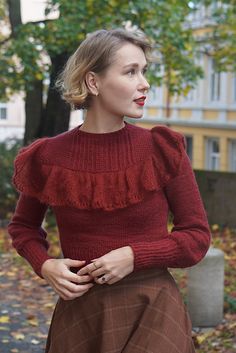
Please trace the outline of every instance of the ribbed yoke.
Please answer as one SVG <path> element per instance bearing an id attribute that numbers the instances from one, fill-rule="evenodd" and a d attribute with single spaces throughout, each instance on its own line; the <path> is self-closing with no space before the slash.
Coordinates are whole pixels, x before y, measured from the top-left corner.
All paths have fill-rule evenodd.
<path id="1" fill-rule="evenodd" d="M 145 160 L 146 156 L 154 152 L 150 131 L 143 129 L 141 135 L 139 128 L 125 122 L 125 127 L 116 131 L 108 133 L 91 133 L 85 132 L 79 129 L 81 125 L 64 134 L 61 134 L 61 138 L 56 137 L 48 140 L 43 148 L 42 159 L 46 165 L 59 165 L 75 171 L 98 173 L 105 172 L 121 171 L 133 165 Z M 47 144 L 50 145 L 50 149 L 47 149 Z M 61 146 L 62 142 L 64 146 L 62 150 Z"/>
<path id="2" fill-rule="evenodd" d="M 15 212 L 8 228 L 13 241 L 13 245 L 21 255 L 27 259 L 38 274 L 41 275 L 41 265 L 51 257 L 47 254 L 48 244 L 45 230 L 41 227 L 48 205 L 52 208 L 56 217 L 63 255 L 70 258 L 84 260 L 88 263 L 94 258 L 98 258 L 108 252 L 121 247 L 130 246 L 134 254 L 134 271 L 152 267 L 189 267 L 201 260 L 205 254 L 210 244 L 210 231 L 206 215 L 190 161 L 186 153 L 186 147 L 183 135 L 164 126 L 156 126 L 149 130 L 125 122 L 125 126 L 121 129 L 113 132 L 100 134 L 84 132 L 78 127 L 55 137 L 39 139 L 27 147 L 21 149 L 16 158 L 13 181 L 17 189 L 21 194 Z M 167 222 L 169 210 L 174 216 L 174 228 L 168 233 Z"/>
<path id="3" fill-rule="evenodd" d="M 147 138 L 140 137 L 140 133 L 132 125 L 125 122 L 125 127 L 117 131 L 108 133 L 90 133 L 79 130 L 79 127 L 74 129 L 72 133 L 73 137 L 73 149 L 72 153 L 73 157 L 72 165 L 75 170 L 98 172 L 118 171 L 123 170 L 129 166 L 136 163 L 140 160 L 143 160 L 147 154 L 152 152 L 151 140 L 148 141 Z"/>

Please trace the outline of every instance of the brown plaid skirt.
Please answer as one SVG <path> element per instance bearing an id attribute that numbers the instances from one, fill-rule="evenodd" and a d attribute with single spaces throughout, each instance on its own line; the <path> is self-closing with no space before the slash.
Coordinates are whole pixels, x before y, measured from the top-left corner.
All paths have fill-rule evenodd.
<path id="1" fill-rule="evenodd" d="M 65 301 L 59 298 L 54 311 L 46 345 L 46 353 L 195 353 L 194 347 L 191 336 L 191 325 L 189 317 L 179 291 L 173 278 L 167 270 L 150 269 L 132 273 L 113 285 L 106 284 L 94 286 L 84 295 L 71 301 Z"/>

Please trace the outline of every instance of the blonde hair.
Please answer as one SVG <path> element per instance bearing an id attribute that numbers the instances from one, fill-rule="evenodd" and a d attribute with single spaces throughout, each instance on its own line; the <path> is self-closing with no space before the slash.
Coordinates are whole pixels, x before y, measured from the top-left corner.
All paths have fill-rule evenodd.
<path id="1" fill-rule="evenodd" d="M 122 28 L 117 29 L 107 30 L 103 29 L 90 33 L 74 53 L 68 60 L 63 70 L 58 77 L 55 85 L 61 93 L 63 99 L 69 103 L 73 109 L 87 109 L 90 107 L 92 95 L 88 89 L 85 81 L 85 77 L 88 72 L 92 71 L 98 74 L 104 74 L 107 68 L 111 65 L 114 60 L 116 52 L 126 43 L 131 43 L 141 48 L 148 62 L 152 59 L 150 55 L 152 47 L 148 40 L 142 32 L 126 30 Z"/>

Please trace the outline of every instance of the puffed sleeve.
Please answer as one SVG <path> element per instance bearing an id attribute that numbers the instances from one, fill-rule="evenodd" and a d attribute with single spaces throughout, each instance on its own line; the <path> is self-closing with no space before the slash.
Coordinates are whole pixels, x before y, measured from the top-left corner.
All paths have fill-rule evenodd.
<path id="1" fill-rule="evenodd" d="M 8 232 L 12 239 L 12 244 L 20 255 L 28 261 L 36 273 L 41 277 L 41 266 L 47 259 L 51 258 L 47 252 L 49 245 L 46 239 L 47 235 L 46 231 L 42 227 L 42 223 L 48 207 L 46 203 L 41 202 L 40 198 L 34 197 L 31 191 L 33 188 L 37 191 L 36 195 L 40 195 L 42 180 L 43 178 L 40 170 L 41 160 L 41 151 L 45 144 L 46 138 L 37 140 L 28 146 L 21 149 L 18 154 L 14 162 L 14 167 L 13 184 L 20 193 L 14 214 L 8 226 Z"/>
<path id="2" fill-rule="evenodd" d="M 167 232 L 165 236 L 155 242 L 141 242 L 129 244 L 134 252 L 134 262 L 135 270 L 156 266 L 161 267 L 183 268 L 192 266 L 199 262 L 205 255 L 210 245 L 211 235 L 207 217 L 192 167 L 188 156 L 186 152 L 186 143 L 183 135 L 166 127 L 160 127 L 152 130 L 155 145 L 158 151 L 159 165 L 165 165 L 167 178 L 163 188 L 170 210 L 173 215 L 173 227 L 170 233 Z"/>

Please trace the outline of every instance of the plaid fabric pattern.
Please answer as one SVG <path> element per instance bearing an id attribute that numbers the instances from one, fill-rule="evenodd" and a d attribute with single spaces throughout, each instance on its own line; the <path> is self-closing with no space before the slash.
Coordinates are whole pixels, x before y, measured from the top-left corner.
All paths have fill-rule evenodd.
<path id="1" fill-rule="evenodd" d="M 47 341 L 45 353 L 195 353 L 194 347 L 191 336 L 191 323 L 179 291 L 173 278 L 167 270 L 151 269 L 132 273 L 120 281 L 112 285 L 96 285 L 84 295 L 72 301 L 65 301 L 59 298 L 54 311 Z"/>

